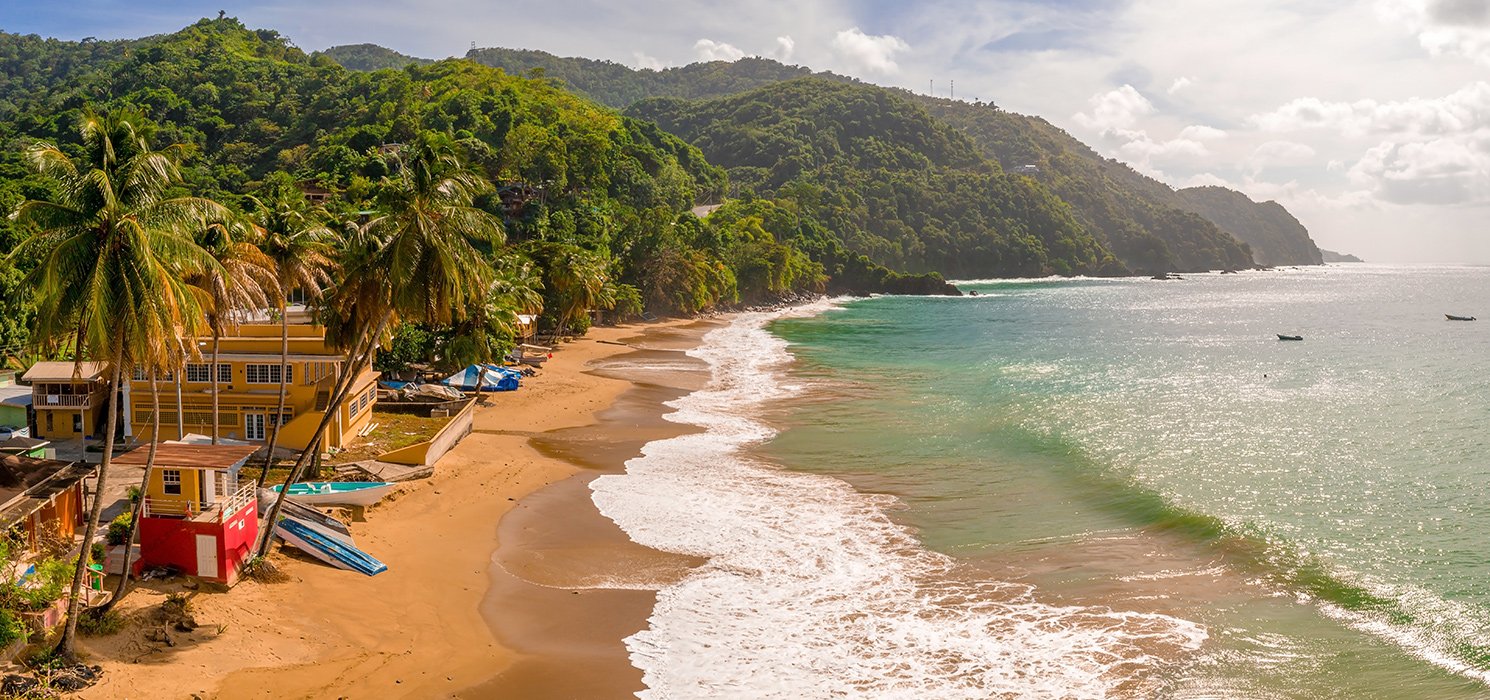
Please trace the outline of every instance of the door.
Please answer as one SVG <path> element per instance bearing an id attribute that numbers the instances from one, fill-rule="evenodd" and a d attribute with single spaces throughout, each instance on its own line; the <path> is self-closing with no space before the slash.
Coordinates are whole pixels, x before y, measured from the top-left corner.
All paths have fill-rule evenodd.
<path id="1" fill-rule="evenodd" d="M 212 535 L 196 534 L 195 538 L 196 542 L 196 559 L 197 565 L 196 576 L 215 579 L 220 578 L 218 571 L 218 539 Z"/>
<path id="2" fill-rule="evenodd" d="M 261 413 L 245 413 L 245 437 L 249 440 L 265 440 L 265 414 Z"/>

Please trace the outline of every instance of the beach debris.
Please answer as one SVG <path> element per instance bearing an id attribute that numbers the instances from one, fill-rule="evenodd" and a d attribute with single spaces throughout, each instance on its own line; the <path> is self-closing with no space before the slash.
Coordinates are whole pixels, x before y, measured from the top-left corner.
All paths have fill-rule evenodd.
<path id="1" fill-rule="evenodd" d="M 16 674 L 7 674 L 0 681 L 0 696 L 7 697 L 24 697 L 35 693 L 41 685 L 40 681 L 31 676 Z"/>
<path id="2" fill-rule="evenodd" d="M 14 674 L 7 674 L 0 681 L 0 697 L 11 698 L 50 698 L 57 697 L 59 693 L 74 693 L 85 689 L 95 684 L 103 674 L 103 667 L 96 665 L 73 664 L 56 667 L 46 667 L 33 671 L 34 675 Z"/>

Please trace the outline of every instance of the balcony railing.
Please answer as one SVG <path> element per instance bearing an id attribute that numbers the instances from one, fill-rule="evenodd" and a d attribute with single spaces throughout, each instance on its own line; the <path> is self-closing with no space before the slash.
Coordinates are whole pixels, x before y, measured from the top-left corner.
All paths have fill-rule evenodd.
<path id="1" fill-rule="evenodd" d="M 33 407 L 38 408 L 91 408 L 91 395 L 87 394 L 38 394 L 33 397 Z"/>
<path id="2" fill-rule="evenodd" d="M 224 518 L 231 517 L 256 500 L 256 484 L 251 481 L 230 495 L 219 497 L 210 503 L 194 499 L 155 498 L 147 497 L 143 498 L 142 517 L 176 518 L 189 519 L 198 522 L 208 522 L 221 523 Z"/>

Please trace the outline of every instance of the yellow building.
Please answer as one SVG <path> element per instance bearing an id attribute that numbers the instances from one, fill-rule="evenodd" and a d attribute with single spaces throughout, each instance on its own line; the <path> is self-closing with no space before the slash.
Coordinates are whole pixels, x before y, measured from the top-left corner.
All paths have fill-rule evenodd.
<path id="1" fill-rule="evenodd" d="M 275 419 L 273 415 L 278 405 L 281 367 L 281 327 L 276 324 L 240 325 L 235 336 L 220 338 L 217 368 L 220 438 L 266 444 Z M 323 327 L 306 324 L 289 325 L 289 348 L 283 425 L 277 445 L 300 451 L 308 445 L 323 415 L 338 376 L 348 361 L 346 356 L 326 346 Z M 161 440 L 174 440 L 188 433 L 212 434 L 212 375 L 210 347 L 203 343 L 200 361 L 188 363 L 179 384 L 174 376 L 160 377 L 158 383 Z M 378 373 L 367 364 L 357 369 L 358 375 L 336 419 L 328 426 L 322 449 L 340 448 L 350 443 L 368 422 L 376 399 Z M 151 440 L 151 381 L 137 371 L 127 389 L 128 412 L 125 433 L 139 440 Z"/>
<path id="2" fill-rule="evenodd" d="M 32 390 L 32 400 L 38 437 L 54 440 L 66 440 L 101 435 L 104 431 L 108 393 L 108 377 L 104 376 L 104 364 L 95 362 L 48 361 L 35 363 L 22 377 L 22 381 L 30 385 Z"/>

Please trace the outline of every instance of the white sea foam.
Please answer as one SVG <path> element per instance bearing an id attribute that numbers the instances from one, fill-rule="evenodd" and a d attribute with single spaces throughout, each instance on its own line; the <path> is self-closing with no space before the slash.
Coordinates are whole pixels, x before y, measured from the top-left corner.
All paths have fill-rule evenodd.
<path id="1" fill-rule="evenodd" d="M 839 479 L 784 470 L 743 453 L 742 448 L 771 438 L 774 430 L 753 418 L 763 404 L 789 394 L 779 375 L 790 358 L 784 342 L 763 331 L 781 313 L 741 315 L 729 326 L 712 331 L 691 354 L 711 364 L 711 386 L 675 401 L 669 420 L 705 427 L 705 432 L 649 443 L 624 473 L 592 481 L 594 503 L 636 541 L 658 549 L 707 557 L 708 562 L 660 593 L 648 628 L 626 639 L 632 660 L 644 673 L 644 698 L 1075 698 L 1150 695 L 1158 669 L 1191 656 L 1207 636 L 1202 626 L 1167 616 L 1043 603 L 1029 586 L 976 579 L 945 556 L 926 550 L 911 534 L 885 516 L 894 498 L 860 493 Z M 783 313 L 816 313 L 826 305 Z"/>

